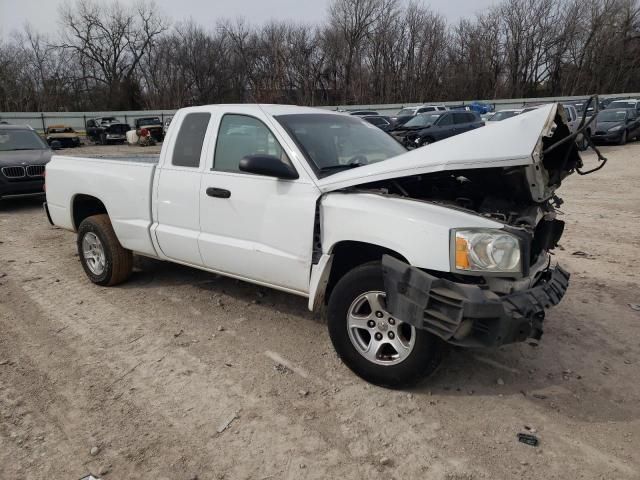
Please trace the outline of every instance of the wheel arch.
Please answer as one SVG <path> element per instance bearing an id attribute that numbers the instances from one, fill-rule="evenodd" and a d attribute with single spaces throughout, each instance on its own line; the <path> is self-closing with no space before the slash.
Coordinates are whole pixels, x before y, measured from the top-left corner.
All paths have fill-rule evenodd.
<path id="1" fill-rule="evenodd" d="M 372 261 L 381 260 L 383 255 L 389 255 L 402 261 L 409 263 L 405 256 L 391 248 L 370 242 L 353 240 L 342 240 L 332 245 L 327 254 L 322 256 L 326 259 L 321 262 L 321 267 L 324 271 L 312 276 L 312 286 L 309 301 L 309 309 L 313 310 L 319 306 L 326 305 L 333 289 L 339 280 L 348 272 L 354 268 Z"/>
<path id="2" fill-rule="evenodd" d="M 77 232 L 80 224 L 85 219 L 91 216 L 101 214 L 109 214 L 105 205 L 99 198 L 94 196 L 85 194 L 77 194 L 73 196 L 71 203 L 71 213 L 73 229 Z"/>

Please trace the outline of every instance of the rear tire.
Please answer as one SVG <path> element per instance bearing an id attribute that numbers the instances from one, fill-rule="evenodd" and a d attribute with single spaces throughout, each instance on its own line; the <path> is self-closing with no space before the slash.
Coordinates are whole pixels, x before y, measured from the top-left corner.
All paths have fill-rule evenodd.
<path id="1" fill-rule="evenodd" d="M 375 385 L 390 388 L 401 388 L 414 385 L 434 371 L 441 363 L 445 350 L 443 341 L 426 331 L 414 328 L 408 324 L 393 318 L 385 311 L 384 298 L 384 284 L 381 263 L 376 261 L 355 268 L 343 276 L 338 282 L 331 293 L 327 313 L 330 338 L 336 351 L 346 366 L 363 379 Z M 353 327 L 352 318 L 362 321 L 362 327 Z M 354 308 L 360 308 L 358 301 L 365 306 L 364 310 L 354 312 Z M 375 335 L 380 335 L 379 343 L 374 342 Z M 366 306 L 370 294 L 373 301 Z M 380 300 L 379 304 L 375 303 L 376 299 Z M 394 351 L 398 353 L 395 359 Z"/>
<path id="2" fill-rule="evenodd" d="M 82 221 L 78 229 L 77 246 L 80 259 L 86 274 L 93 283 L 103 286 L 112 286 L 123 282 L 130 277 L 133 267 L 133 255 L 131 251 L 123 248 L 116 236 L 107 213 L 88 217 Z"/>

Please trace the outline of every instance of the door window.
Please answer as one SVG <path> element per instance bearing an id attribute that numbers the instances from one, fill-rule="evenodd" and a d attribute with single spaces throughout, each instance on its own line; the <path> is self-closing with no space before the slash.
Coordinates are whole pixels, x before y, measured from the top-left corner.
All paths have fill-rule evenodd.
<path id="1" fill-rule="evenodd" d="M 451 114 L 448 115 L 444 114 L 437 123 L 438 126 L 448 126 L 453 124 L 453 115 Z"/>
<path id="2" fill-rule="evenodd" d="M 183 120 L 177 137 L 172 159 L 172 165 L 177 166 L 199 168 L 202 148 L 207 128 L 211 115 L 205 112 L 194 112 L 186 115 Z"/>
<path id="3" fill-rule="evenodd" d="M 468 123 L 468 114 L 462 112 L 458 113 L 457 112 L 453 114 L 454 118 L 454 123 L 457 124 L 461 124 Z"/>
<path id="4" fill-rule="evenodd" d="M 290 163 L 286 154 L 274 136 L 264 123 L 253 117 L 236 114 L 226 114 L 222 119 L 219 130 L 216 145 L 213 170 L 240 172 L 239 165 L 241 158 L 252 155 L 268 155 L 278 157 L 284 162 Z"/>

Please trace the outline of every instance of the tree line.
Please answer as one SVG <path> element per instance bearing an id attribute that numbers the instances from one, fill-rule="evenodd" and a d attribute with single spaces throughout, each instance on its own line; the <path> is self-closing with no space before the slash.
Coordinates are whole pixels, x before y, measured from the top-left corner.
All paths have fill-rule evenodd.
<path id="1" fill-rule="evenodd" d="M 640 91 L 640 0 L 508 0 L 455 23 L 448 23 L 442 15 L 416 0 L 333 0 L 328 6 L 326 19 L 317 25 L 274 21 L 255 26 L 244 19 L 222 19 L 211 29 L 191 21 L 171 24 L 154 3 L 144 0 L 130 7 L 116 0 L 105 1 L 79 0 L 60 9 L 60 33 L 50 37 L 27 26 L 0 44 L 0 111 L 52 111 L 169 109 L 208 103 L 252 102 L 327 105 L 371 104 L 636 92 Z"/>

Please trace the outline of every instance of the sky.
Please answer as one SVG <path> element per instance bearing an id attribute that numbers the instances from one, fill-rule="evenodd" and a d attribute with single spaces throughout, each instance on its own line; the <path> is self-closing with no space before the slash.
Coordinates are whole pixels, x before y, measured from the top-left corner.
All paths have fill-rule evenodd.
<path id="1" fill-rule="evenodd" d="M 321 22 L 327 15 L 329 0 L 156 0 L 156 4 L 168 19 L 175 22 L 191 18 L 203 26 L 215 25 L 218 19 L 243 17 L 253 24 L 261 24 L 271 19 L 290 20 L 313 24 Z M 57 8 L 70 0 L 0 0 L 0 36 L 6 39 L 14 30 L 21 30 L 25 23 L 28 22 L 38 31 L 49 34 L 54 34 L 58 28 Z M 439 12 L 452 22 L 456 22 L 459 18 L 471 16 L 490 5 L 499 3 L 499 0 L 423 0 L 425 4 L 430 5 L 433 10 Z M 126 3 L 134 3 L 136 0 L 120 0 Z"/>

